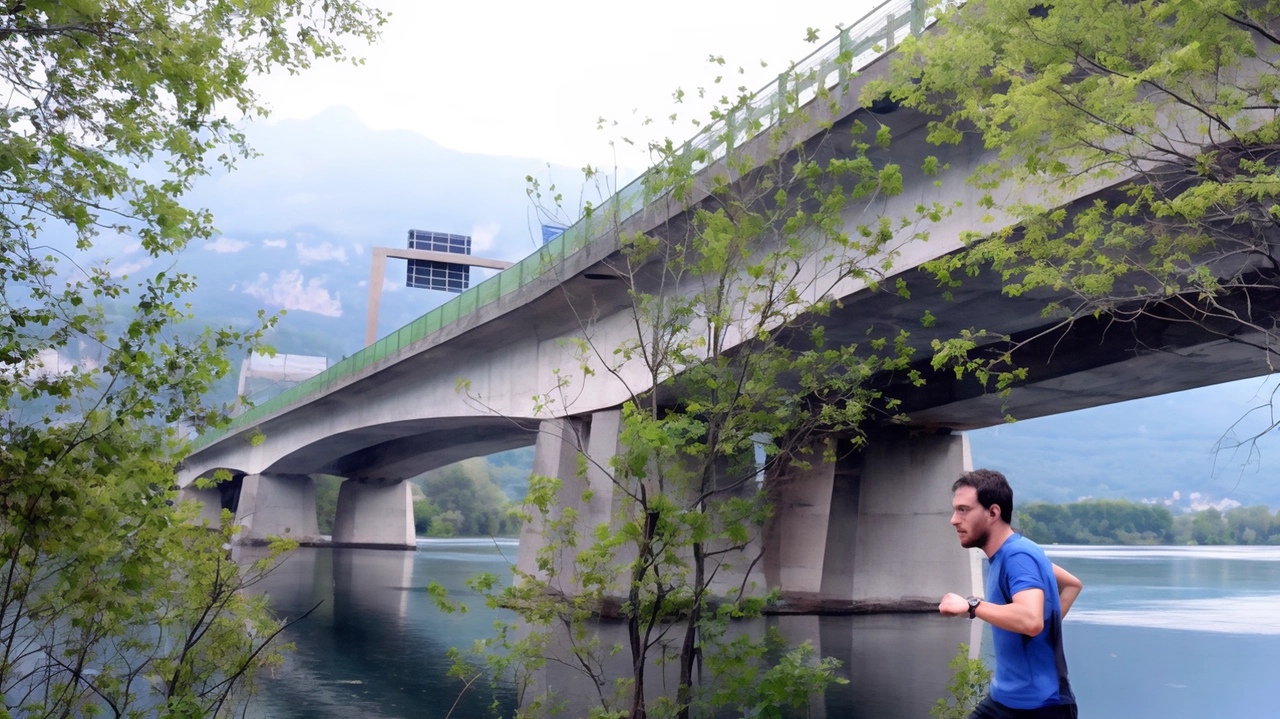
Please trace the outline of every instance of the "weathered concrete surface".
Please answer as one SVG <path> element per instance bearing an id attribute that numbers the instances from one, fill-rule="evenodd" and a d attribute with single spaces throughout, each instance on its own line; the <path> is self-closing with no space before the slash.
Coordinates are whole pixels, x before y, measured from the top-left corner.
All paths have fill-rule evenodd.
<path id="1" fill-rule="evenodd" d="M 857 537 L 854 548 L 856 573 L 853 596 L 854 602 L 872 602 L 894 598 L 921 600 L 934 606 L 946 592 L 966 592 L 982 581 L 972 573 L 971 551 L 961 547 L 951 522 L 951 486 L 962 473 L 973 468 L 967 437 L 962 434 L 933 434 L 872 442 L 868 447 L 864 463 Z"/>
<path id="2" fill-rule="evenodd" d="M 839 456 L 835 461 L 824 461 L 818 452 L 808 469 L 789 469 L 774 480 L 774 512 L 766 531 L 765 575 L 769 588 L 779 588 L 786 603 L 782 611 L 856 613 L 878 611 L 932 611 L 947 591 L 968 594 L 981 585 L 981 564 L 974 565 L 972 550 L 962 549 L 949 522 L 951 485 L 962 473 L 972 468 L 966 436 L 959 434 L 930 433 L 913 436 L 874 437 L 863 454 Z"/>
<path id="3" fill-rule="evenodd" d="M 561 484 L 545 517 L 527 505 L 531 518 L 522 529 L 516 569 L 549 582 L 551 590 L 569 594 L 582 590 L 574 577 L 576 556 L 581 548 L 594 540 L 596 530 L 603 525 L 616 532 L 623 521 L 639 521 L 623 514 L 639 506 L 627 499 L 626 491 L 637 491 L 632 481 L 625 490 L 614 482 L 611 462 L 621 450 L 622 413 L 619 409 L 608 409 L 570 420 L 546 420 L 535 449 L 534 474 L 559 479 Z M 752 537 L 745 550 L 718 553 L 722 546 L 712 541 L 705 548 L 709 556 L 706 561 L 710 590 L 718 596 L 729 596 L 743 590 L 750 596 L 764 593 L 763 569 L 751 562 L 760 555 L 760 537 Z M 616 610 L 627 594 L 630 579 L 622 571 L 636 559 L 637 548 L 629 542 L 615 549 L 610 563 L 618 570 L 605 590 L 606 600 L 602 611 L 607 614 Z M 537 556 L 556 544 L 549 557 L 550 573 L 537 568 Z M 756 492 L 755 483 L 736 490 L 745 496 Z M 692 562 L 692 548 L 681 549 L 683 560 Z"/>
<path id="4" fill-rule="evenodd" d="M 585 484 L 577 477 L 582 426 L 581 420 L 567 419 L 546 420 L 542 423 L 537 435 L 533 468 L 533 476 L 557 478 L 562 481 L 558 506 L 549 508 L 549 516 L 545 517 L 532 506 L 525 509 L 531 513 L 531 520 L 524 523 L 520 537 L 516 567 L 519 572 L 535 577 L 542 582 L 551 580 L 550 572 L 539 569 L 539 556 L 549 544 L 545 534 L 551 531 L 546 525 L 545 520 L 557 520 L 561 515 L 560 507 L 580 496 Z M 564 563 L 562 555 L 546 558 L 557 575 Z M 563 591 L 568 585 L 559 585 L 565 578 L 560 576 L 556 581 L 557 587 Z"/>
<path id="5" fill-rule="evenodd" d="M 202 504 L 198 521 L 207 522 L 209 526 L 216 528 L 220 526 L 221 522 L 222 499 L 220 490 L 215 487 L 211 488 L 201 489 L 194 486 L 190 486 L 180 489 L 178 499 L 179 503 L 188 502 L 194 502 Z"/>
<path id="6" fill-rule="evenodd" d="M 608 409 L 571 419 L 543 421 L 535 447 L 534 475 L 557 478 L 562 483 L 547 517 L 540 516 L 531 506 L 532 520 L 523 526 L 517 559 L 517 569 L 546 581 L 557 591 L 571 593 L 582 589 L 573 578 L 576 550 L 570 548 L 556 549 L 551 562 L 551 572 L 540 571 L 537 566 L 537 554 L 544 548 L 568 539 L 570 534 L 590 538 L 598 526 L 615 526 L 622 497 L 613 481 L 610 463 L 620 448 L 619 441 L 622 419 L 620 409 Z M 615 558 L 618 567 L 630 563 L 634 555 L 627 555 L 625 546 Z M 575 519 L 571 524 L 565 521 L 569 511 Z"/>
<path id="7" fill-rule="evenodd" d="M 813 452 L 808 469 L 789 467 L 772 479 L 774 512 L 766 529 L 764 569 L 768 586 L 785 588 L 784 597 L 789 602 L 820 599 L 822 594 L 829 524 L 833 514 L 832 506 L 835 462 L 823 461 L 821 447 Z M 856 527 L 856 515 L 850 518 Z"/>
<path id="8" fill-rule="evenodd" d="M 282 475 L 263 474 L 244 476 L 235 519 L 241 528 L 237 542 L 252 544 L 267 542 L 270 536 L 281 536 L 306 544 L 322 543 L 317 524 L 316 490 L 314 481 L 308 475 Z"/>
<path id="9" fill-rule="evenodd" d="M 416 550 L 415 532 L 410 484 L 406 482 L 388 482 L 348 480 L 340 485 L 331 546 Z"/>

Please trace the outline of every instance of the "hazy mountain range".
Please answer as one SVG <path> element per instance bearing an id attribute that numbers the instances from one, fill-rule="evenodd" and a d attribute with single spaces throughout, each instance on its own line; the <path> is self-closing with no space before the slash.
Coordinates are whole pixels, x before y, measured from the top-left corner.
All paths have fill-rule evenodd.
<path id="1" fill-rule="evenodd" d="M 191 203 L 212 208 L 222 236 L 186 251 L 177 265 L 200 276 L 200 288 L 192 299 L 199 317 L 206 322 L 246 322 L 260 308 L 289 311 L 270 341 L 280 352 L 327 356 L 334 362 L 362 346 L 368 294 L 369 247 L 404 247 L 408 228 L 472 235 L 475 254 L 516 261 L 534 249 L 540 223 L 526 194 L 528 175 L 576 187 L 580 172 L 530 159 L 469 154 L 451 150 L 410 131 L 370 131 L 348 110 L 335 108 L 309 119 L 250 125 L 248 135 L 261 157 L 241 162 L 238 171 L 208 179 L 199 186 Z M 1251 452 L 1213 452 L 1235 421 L 1262 402 L 1276 384 L 1253 380 L 971 432 L 974 462 L 1006 471 L 1021 499 L 1069 501 L 1088 496 L 1165 502 L 1176 507 L 1262 503 L 1280 507 L 1280 443 L 1270 434 Z M 404 288 L 403 262 L 388 263 L 380 325 L 382 334 L 406 323 L 447 299 L 444 294 Z M 105 238 L 94 252 L 118 273 L 156 269 L 125 239 Z M 1256 413 L 1235 434 L 1243 437 L 1267 427 L 1270 418 Z"/>

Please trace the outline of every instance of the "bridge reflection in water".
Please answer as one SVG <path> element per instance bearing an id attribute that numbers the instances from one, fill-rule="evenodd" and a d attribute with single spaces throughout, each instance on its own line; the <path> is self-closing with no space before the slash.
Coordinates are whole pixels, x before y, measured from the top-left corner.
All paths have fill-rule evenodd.
<path id="1" fill-rule="evenodd" d="M 300 548 L 258 586 L 283 617 L 297 617 L 320 602 L 320 607 L 285 633 L 296 646 L 283 668 L 264 680 L 258 716 L 276 719 L 344 717 L 445 717 L 458 699 L 452 717 L 482 717 L 495 698 L 507 716 L 515 706 L 515 693 L 509 688 L 474 687 L 463 694 L 463 681 L 447 676 L 449 647 L 469 647 L 476 638 L 492 633 L 493 621 L 511 615 L 486 609 L 478 597 L 464 587 L 466 578 L 485 571 L 502 575 L 514 560 L 516 545 L 509 540 L 443 540 L 424 542 L 419 552 Z M 773 625 L 791 642 L 809 641 L 823 655 L 841 660 L 839 674 L 850 682 L 812 700 L 808 716 L 890 719 L 920 719 L 943 693 L 957 644 L 969 641 L 970 623 L 923 614 L 882 614 L 853 616 L 774 616 L 743 624 L 742 630 L 756 635 Z M 580 716 L 596 694 L 588 679 L 552 662 L 536 682 L 571 695 L 565 716 Z M 433 580 L 448 588 L 452 597 L 470 605 L 466 614 L 442 614 L 425 591 Z M 604 645 L 624 640 L 621 625 L 602 626 Z M 237 548 L 239 558 L 250 559 L 262 549 Z M 656 671 L 650 685 L 662 686 Z"/>

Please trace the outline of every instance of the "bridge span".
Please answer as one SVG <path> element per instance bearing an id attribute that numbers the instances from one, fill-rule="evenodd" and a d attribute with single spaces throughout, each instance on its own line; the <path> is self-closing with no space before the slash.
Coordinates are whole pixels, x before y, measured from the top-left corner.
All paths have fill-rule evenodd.
<path id="1" fill-rule="evenodd" d="M 876 379 L 902 397 L 909 425 L 879 430 L 865 452 L 775 478 L 775 513 L 764 533 L 764 565 L 752 570 L 758 586 L 781 588 L 791 607 L 868 611 L 924 608 L 948 590 L 982 591 L 978 556 L 960 548 L 948 523 L 950 483 L 972 464 L 963 430 L 1132 399 L 1269 373 L 1266 353 L 1251 346 L 1243 326 L 1193 326 L 1156 312 L 1139 322 L 1114 327 L 1103 317 L 1060 329 L 1042 314 L 1050 293 L 1003 296 L 998 275 L 971 278 L 949 296 L 917 267 L 959 250 L 964 232 L 985 226 L 978 191 L 961 181 L 939 185 L 920 168 L 931 154 L 961 179 L 994 155 L 974 140 L 940 148 L 926 142 L 926 116 L 891 106 L 872 117 L 858 100 L 862 87 L 887 68 L 881 48 L 925 27 L 919 0 L 891 0 L 812 57 L 818 81 L 848 80 L 834 114 L 815 102 L 804 130 L 810 142 L 847 135 L 855 122 L 888 124 L 894 137 L 891 149 L 869 151 L 872 161 L 902 166 L 905 192 L 846 207 L 841 216 L 851 228 L 877 216 L 908 217 L 916 206 L 940 202 L 955 209 L 929 226 L 927 242 L 903 228 L 890 278 L 904 280 L 911 300 L 844 279 L 830 293 L 841 302 L 825 322 L 829 344 L 861 342 L 870 326 L 886 336 L 907 328 L 928 383 L 908 389 L 894 375 Z M 205 502 L 207 514 L 222 506 L 233 509 L 250 543 L 277 534 L 318 543 L 313 473 L 343 476 L 333 543 L 355 546 L 413 549 L 414 533 L 408 478 L 465 458 L 535 445 L 535 473 L 564 479 L 563 506 L 580 505 L 583 489 L 594 490 L 594 506 L 577 506 L 585 523 L 609 522 L 612 486 L 601 468 L 617 450 L 620 407 L 641 380 L 639 368 L 622 365 L 605 372 L 600 358 L 587 358 L 595 373 L 580 373 L 574 340 L 612 348 L 636 336 L 628 287 L 615 273 L 620 233 L 661 233 L 682 211 L 668 203 L 639 204 L 635 183 L 611 200 L 621 224 L 608 228 L 582 221 L 538 252 L 317 376 L 236 418 L 229 428 L 199 437 L 179 473 L 184 497 Z M 1020 352 L 1029 374 L 1007 397 L 928 365 L 930 341 L 978 328 L 1030 341 Z M 518 565 L 532 573 L 542 529 L 533 522 L 522 534 Z M 566 372 L 575 375 L 563 401 L 536 412 L 534 398 L 553 390 Z M 833 57 L 844 48 L 865 61 L 857 78 L 841 77 Z M 1069 204 L 1109 198 L 1122 179 L 1085 188 Z M 191 483 L 222 469 L 235 478 L 218 489 L 198 490 Z M 594 461 L 584 478 L 577 476 L 577 436 L 589 436 L 587 451 Z M 809 273 L 822 277 L 831 247 L 813 246 Z M 1277 298 L 1241 297 L 1254 308 L 1280 308 Z M 708 194 L 715 165 L 703 171 L 697 192 Z M 925 307 L 937 320 L 927 329 L 919 321 Z"/>

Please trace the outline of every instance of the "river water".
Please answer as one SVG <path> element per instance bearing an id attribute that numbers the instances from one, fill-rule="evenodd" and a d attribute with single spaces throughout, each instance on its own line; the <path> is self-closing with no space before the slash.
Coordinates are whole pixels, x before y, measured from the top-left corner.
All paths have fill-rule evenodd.
<path id="1" fill-rule="evenodd" d="M 1067 657 L 1082 716 L 1099 719 L 1280 717 L 1280 547 L 1049 547 L 1051 558 L 1081 578 L 1087 587 L 1066 621 Z M 296 646 L 285 666 L 263 682 L 260 711 L 272 719 L 353 717 L 480 717 L 494 700 L 509 713 L 515 702 L 513 692 L 474 686 L 464 693 L 462 680 L 447 676 L 449 647 L 465 647 L 490 631 L 499 614 L 485 608 L 464 582 L 480 572 L 503 574 L 514 560 L 516 544 L 509 540 L 420 540 L 418 553 L 365 550 L 299 549 L 262 586 L 279 612 L 293 618 L 319 604 L 313 613 L 285 633 Z M 970 641 L 970 622 L 928 615 L 881 615 L 852 617 L 775 617 L 764 619 L 793 641 L 809 641 L 825 655 L 842 660 L 841 674 L 850 682 L 811 702 L 809 716 L 860 719 L 922 719 L 942 692 L 957 643 Z M 466 614 L 442 614 L 425 591 L 429 582 L 438 582 L 471 607 Z M 577 686 L 571 673 L 549 671 L 540 681 L 558 686 Z"/>

